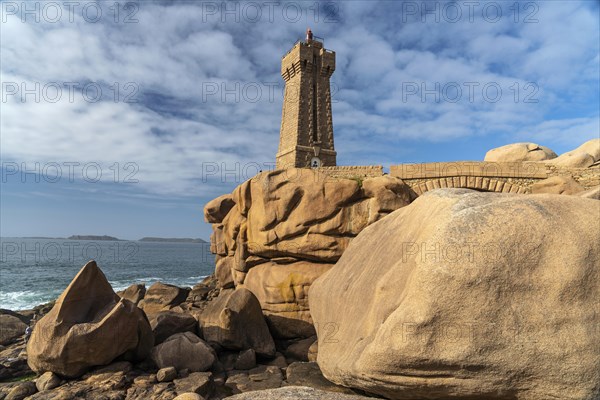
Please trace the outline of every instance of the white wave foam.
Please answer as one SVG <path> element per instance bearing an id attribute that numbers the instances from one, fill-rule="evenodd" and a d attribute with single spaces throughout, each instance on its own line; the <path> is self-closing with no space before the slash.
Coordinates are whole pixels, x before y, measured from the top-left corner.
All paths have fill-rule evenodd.
<path id="1" fill-rule="evenodd" d="M 30 291 L 8 292 L 0 292 L 0 308 L 15 310 L 22 310 L 31 309 L 41 304 L 47 303 L 56 299 L 60 294 L 60 290 L 56 290 L 54 291 L 48 291 L 42 292 Z"/>
<path id="2" fill-rule="evenodd" d="M 31 309 L 39 305 L 47 303 L 56 299 L 62 292 L 62 287 L 59 289 L 40 291 L 31 291 L 31 290 L 7 292 L 0 292 L 0 308 L 9 309 L 14 311 Z M 166 278 L 152 277 L 141 278 L 125 281 L 119 280 L 113 281 L 109 281 L 114 291 L 120 291 L 125 289 L 133 284 L 139 284 L 144 283 L 148 287 L 154 283 L 159 281 L 164 283 L 171 284 L 182 287 L 192 287 L 204 279 L 207 275 L 170 279 Z"/>

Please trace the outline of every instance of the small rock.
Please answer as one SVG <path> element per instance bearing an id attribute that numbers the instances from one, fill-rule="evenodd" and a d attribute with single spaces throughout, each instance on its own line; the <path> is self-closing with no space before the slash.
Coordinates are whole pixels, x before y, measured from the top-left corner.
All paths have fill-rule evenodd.
<path id="1" fill-rule="evenodd" d="M 155 383 L 157 384 L 150 385 L 144 384 L 131 386 L 126 393 L 126 397 L 123 397 L 122 391 L 115 396 L 116 397 L 102 398 L 108 400 L 121 400 L 125 398 L 128 400 L 164 400 L 176 398 L 176 394 L 171 383 Z"/>
<path id="2" fill-rule="evenodd" d="M 150 372 L 156 370 L 156 366 L 154 362 L 151 358 L 151 357 L 146 358 L 146 359 L 139 362 L 135 364 L 135 368 L 143 371 Z"/>
<path id="3" fill-rule="evenodd" d="M 218 374 L 220 375 L 213 375 L 213 382 L 216 384 L 214 385 L 222 386 L 224 385 L 227 378 L 226 374 L 222 373 Z"/>
<path id="4" fill-rule="evenodd" d="M 309 347 L 308 352 L 308 361 L 312 362 L 316 362 L 317 361 L 318 351 L 318 340 L 314 340 L 316 341 Z"/>
<path id="5" fill-rule="evenodd" d="M 178 378 L 185 378 L 189 376 L 190 374 L 190 370 L 187 368 L 186 368 L 179 370 Z"/>
<path id="6" fill-rule="evenodd" d="M 9 315 L 17 318 L 27 325 L 31 325 L 31 321 L 35 314 L 35 310 L 25 310 L 17 312 L 6 309 L 1 309 L 0 307 L 0 315 Z"/>
<path id="7" fill-rule="evenodd" d="M 138 304 L 147 314 L 155 314 L 162 311 L 168 310 L 177 306 L 186 300 L 189 292 L 189 289 L 182 288 L 172 285 L 155 282 L 147 291 L 142 302 Z"/>
<path id="8" fill-rule="evenodd" d="M 226 371 L 221 361 L 217 359 L 213 364 L 210 370 L 214 374 L 216 374 L 221 373 Z"/>
<path id="9" fill-rule="evenodd" d="M 158 382 L 169 382 L 173 380 L 177 377 L 177 370 L 173 367 L 167 367 L 161 369 L 157 372 L 156 377 Z"/>
<path id="10" fill-rule="evenodd" d="M 133 284 L 126 289 L 122 292 L 117 293 L 120 297 L 126 299 L 130 301 L 136 305 L 143 299 L 146 293 L 146 288 L 144 284 Z"/>
<path id="11" fill-rule="evenodd" d="M 139 386 L 149 384 L 151 383 L 151 375 L 141 375 L 136 377 L 135 377 L 133 381 L 134 385 L 138 385 Z"/>
<path id="12" fill-rule="evenodd" d="M 239 356 L 238 353 L 234 352 L 223 352 L 219 353 L 219 360 L 221 364 L 223 369 L 226 371 L 230 371 L 234 369 L 235 369 L 235 363 L 236 363 Z"/>
<path id="13" fill-rule="evenodd" d="M 165 341 L 152 349 L 152 358 L 159 368 L 174 367 L 178 370 L 187 369 L 198 372 L 210 369 L 212 365 L 217 358 L 213 349 L 196 335 L 190 332 L 178 333 L 170 337 Z"/>
<path id="14" fill-rule="evenodd" d="M 212 378 L 212 374 L 209 372 L 193 372 L 188 377 L 180 379 L 176 379 L 172 382 L 175 384 L 175 389 L 178 394 L 190 393 L 190 392 L 198 394 L 202 396 L 207 397 L 212 393 L 214 386 Z"/>
<path id="15" fill-rule="evenodd" d="M 293 343 L 288 346 L 284 353 L 286 357 L 298 360 L 299 361 L 308 361 L 308 355 L 309 349 L 316 340 L 316 336 L 313 336 L 306 339 L 303 339 Z"/>
<path id="16" fill-rule="evenodd" d="M 15 316 L 7 314 L 0 314 L 0 344 L 5 345 L 10 343 L 20 336 L 24 335 L 26 329 L 28 325 L 23 322 Z"/>
<path id="17" fill-rule="evenodd" d="M 115 390 L 120 389 L 127 385 L 129 380 L 124 372 L 121 371 L 117 372 L 93 373 L 83 376 L 82 378 L 86 385 L 88 385 L 98 389 Z M 80 380 L 75 382 L 81 382 Z"/>
<path id="18" fill-rule="evenodd" d="M 233 367 L 238 370 L 248 370 L 252 369 L 256 367 L 256 354 L 253 349 L 249 349 L 241 352 L 240 353 Z"/>
<path id="19" fill-rule="evenodd" d="M 4 400 L 22 400 L 29 396 L 34 395 L 37 391 L 36 384 L 30 380 L 29 382 L 25 382 L 20 384 L 12 389 L 8 394 Z"/>
<path id="20" fill-rule="evenodd" d="M 276 366 L 282 369 L 288 368 L 288 364 L 285 358 L 281 353 L 277 352 L 275 358 L 264 365 L 271 366 Z"/>
<path id="21" fill-rule="evenodd" d="M 280 368 L 273 366 L 259 366 L 247 372 L 245 371 L 231 371 L 229 376 L 225 384 L 226 387 L 230 388 L 233 394 L 251 391 L 275 388 L 281 387 L 283 380 L 283 376 Z"/>
<path id="22" fill-rule="evenodd" d="M 209 293 L 213 288 L 210 287 L 203 284 L 199 284 L 195 286 L 194 286 L 188 295 L 187 300 L 185 301 L 193 302 L 191 303 L 196 302 L 203 301 L 207 299 Z"/>
<path id="23" fill-rule="evenodd" d="M 316 362 L 294 362 L 288 366 L 286 373 L 287 379 L 283 386 L 306 386 L 322 390 L 336 392 L 353 394 L 354 393 L 351 389 L 339 386 L 327 380 L 322 374 L 321 370 Z"/>
<path id="24" fill-rule="evenodd" d="M 61 380 L 57 375 L 52 372 L 48 371 L 41 375 L 35 382 L 37 390 L 40 391 L 51 390 L 59 386 L 61 382 Z"/>
<path id="25" fill-rule="evenodd" d="M 188 314 L 171 311 L 164 311 L 155 315 L 150 322 L 154 334 L 155 342 L 155 346 L 163 342 L 169 337 L 177 333 L 186 332 L 196 333 L 198 322 L 192 315 Z"/>
<path id="26" fill-rule="evenodd" d="M 224 351 L 226 350 L 220 344 L 213 341 L 208 341 L 209 346 L 218 354 Z"/>
<path id="27" fill-rule="evenodd" d="M 119 361 L 110 364 L 106 366 L 96 369 L 92 372 L 95 374 L 114 373 L 120 372 L 127 373 L 131 371 L 133 367 L 131 363 L 127 361 Z"/>
<path id="28" fill-rule="evenodd" d="M 199 394 L 193 393 L 186 393 L 179 395 L 173 400 L 204 400 L 204 397 L 200 396 Z"/>

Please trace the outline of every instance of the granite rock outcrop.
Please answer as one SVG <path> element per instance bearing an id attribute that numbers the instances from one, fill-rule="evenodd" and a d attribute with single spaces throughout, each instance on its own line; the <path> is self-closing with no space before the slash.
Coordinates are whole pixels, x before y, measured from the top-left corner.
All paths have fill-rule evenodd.
<path id="1" fill-rule="evenodd" d="M 369 178 L 335 178 L 317 170 L 292 168 L 261 173 L 240 185 L 229 195 L 221 196 L 207 204 L 204 211 L 206 221 L 212 223 L 211 251 L 216 254 L 216 275 L 222 288 L 244 287 L 253 292 L 258 299 L 274 336 L 283 338 L 308 337 L 314 335 L 307 299 L 308 289 L 315 279 L 330 268 L 337 261 L 353 239 L 366 227 L 393 211 L 410 203 L 417 195 L 399 179 L 389 176 Z"/>

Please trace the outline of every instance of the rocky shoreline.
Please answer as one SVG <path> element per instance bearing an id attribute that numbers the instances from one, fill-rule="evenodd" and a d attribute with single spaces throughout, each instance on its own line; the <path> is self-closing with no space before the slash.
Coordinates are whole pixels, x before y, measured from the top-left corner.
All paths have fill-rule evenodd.
<path id="1" fill-rule="evenodd" d="M 56 306 L 54 302 L 18 312 L 0 309 L 0 318 L 3 328 L 2 343 L 0 352 L 0 400 L 25 399 L 72 399 L 76 398 L 95 399 L 224 399 L 242 393 L 291 386 L 301 386 L 316 398 L 331 399 L 352 399 L 360 397 L 340 395 L 347 394 L 359 395 L 361 391 L 356 391 L 333 384 L 324 378 L 310 349 L 317 337 L 293 340 L 273 340 L 262 317 L 258 301 L 254 298 L 254 309 L 246 307 L 253 297 L 248 290 L 243 299 L 233 289 L 220 289 L 214 276 L 210 276 L 192 288 L 182 288 L 157 282 L 146 290 L 144 285 L 132 285 L 118 295 L 143 309 L 149 317 L 148 322 L 154 337 L 153 355 L 142 361 L 117 360 L 107 365 L 92 367 L 81 376 L 68 378 L 49 371 L 38 376 L 29 366 L 24 334 L 25 329 L 30 323 L 33 327 Z M 227 338 L 218 332 L 202 329 L 199 321 L 218 315 L 227 305 L 229 309 L 236 307 L 236 303 L 241 304 L 246 314 L 234 329 L 231 324 Z M 262 336 L 256 334 L 254 343 L 247 343 L 249 324 L 259 325 L 264 323 Z M 205 354 L 194 348 L 199 341 L 206 343 Z M 213 308 L 212 314 L 203 316 L 204 310 Z M 95 262 L 83 269 L 96 269 Z M 276 398 L 286 398 L 283 390 Z M 204 342 L 200 337 L 207 337 L 214 340 Z M 176 343 L 175 349 L 168 348 L 171 342 Z M 200 360 L 207 365 L 197 365 Z M 102 346 L 97 340 L 94 346 Z"/>

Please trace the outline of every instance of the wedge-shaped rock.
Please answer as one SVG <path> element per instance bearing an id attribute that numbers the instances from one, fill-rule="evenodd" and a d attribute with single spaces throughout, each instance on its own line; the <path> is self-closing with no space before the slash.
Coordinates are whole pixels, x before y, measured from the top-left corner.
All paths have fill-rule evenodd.
<path id="1" fill-rule="evenodd" d="M 318 363 L 325 377 L 335 383 L 375 393 L 390 399 L 562 399 L 598 399 L 600 377 L 598 345 L 600 341 L 598 302 L 600 295 L 600 202 L 575 196 L 490 194 L 461 189 L 443 189 L 429 192 L 361 232 L 334 267 L 313 283 L 309 297 L 311 313 L 318 331 Z"/>
<path id="2" fill-rule="evenodd" d="M 143 360 L 149 353 L 153 344 L 153 335 L 148 321 L 144 313 L 128 300 L 119 298 L 113 290 L 106 278 L 94 261 L 89 261 L 79 272 L 67 288 L 58 299 L 51 311 L 37 322 L 27 346 L 28 363 L 32 370 L 39 373 L 50 371 L 65 377 L 79 377 L 91 367 L 108 364 L 118 357 L 133 360 Z"/>

